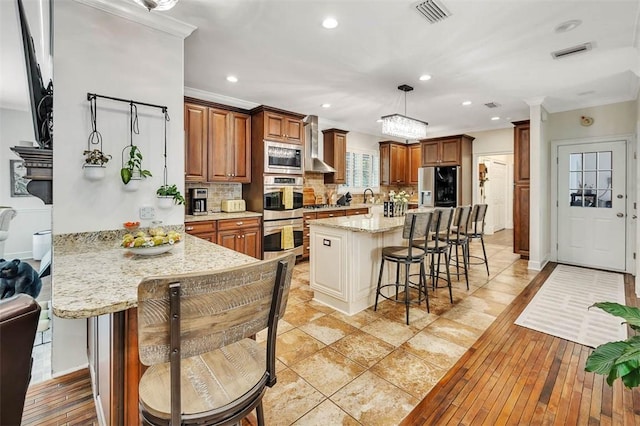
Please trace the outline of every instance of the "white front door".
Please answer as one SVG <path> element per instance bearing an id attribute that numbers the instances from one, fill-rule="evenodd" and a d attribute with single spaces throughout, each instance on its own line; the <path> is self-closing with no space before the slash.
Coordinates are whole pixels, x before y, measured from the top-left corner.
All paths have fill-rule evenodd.
<path id="1" fill-rule="evenodd" d="M 491 194 L 489 208 L 493 210 L 493 231 L 496 232 L 505 228 L 506 224 L 506 193 L 507 189 L 506 174 L 506 164 L 495 161 L 494 160 L 491 165 L 491 186 L 490 184 Z"/>
<path id="2" fill-rule="evenodd" d="M 557 240 L 559 262 L 610 270 L 625 271 L 626 251 L 626 141 L 621 141 L 558 146 L 558 221 Z"/>

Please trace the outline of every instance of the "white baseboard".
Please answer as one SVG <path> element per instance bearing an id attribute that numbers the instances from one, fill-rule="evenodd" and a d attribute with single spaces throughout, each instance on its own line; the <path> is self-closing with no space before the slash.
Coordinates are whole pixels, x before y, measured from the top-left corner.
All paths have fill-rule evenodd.
<path id="1" fill-rule="evenodd" d="M 33 255 L 31 251 L 25 251 L 23 252 L 5 253 L 3 257 L 3 258 L 8 260 L 17 259 L 24 260 L 33 258 Z"/>
<path id="2" fill-rule="evenodd" d="M 52 378 L 56 378 L 75 372 L 83 369 L 88 368 L 88 363 L 85 363 L 85 364 L 73 367 L 73 368 L 58 372 L 52 374 Z"/>

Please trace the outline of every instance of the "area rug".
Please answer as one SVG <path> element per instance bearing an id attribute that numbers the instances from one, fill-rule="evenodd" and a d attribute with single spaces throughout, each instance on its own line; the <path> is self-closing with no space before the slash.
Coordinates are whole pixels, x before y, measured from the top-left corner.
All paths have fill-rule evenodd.
<path id="1" fill-rule="evenodd" d="M 623 340 L 627 338 L 627 330 L 621 318 L 612 316 L 597 308 L 588 309 L 593 303 L 605 301 L 625 304 L 624 281 L 622 274 L 564 265 L 558 265 L 514 323 L 518 325 L 595 348 L 601 344 L 611 341 Z"/>

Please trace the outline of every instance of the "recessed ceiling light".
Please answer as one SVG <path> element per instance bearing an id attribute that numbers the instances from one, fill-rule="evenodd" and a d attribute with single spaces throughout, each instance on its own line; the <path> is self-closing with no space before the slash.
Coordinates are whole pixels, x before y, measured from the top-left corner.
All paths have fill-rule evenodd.
<path id="1" fill-rule="evenodd" d="M 500 118 L 499 116 L 495 116 L 490 118 L 492 119 L 490 120 L 496 121 L 500 119 Z"/>
<path id="2" fill-rule="evenodd" d="M 325 103 L 320 106 L 323 108 L 330 108 L 331 106 L 331 104 L 327 103 Z"/>
<path id="3" fill-rule="evenodd" d="M 432 78 L 431 75 L 426 74 L 419 76 L 419 80 L 423 81 L 427 81 L 431 79 Z"/>
<path id="4" fill-rule="evenodd" d="M 557 33 L 564 33 L 572 30 L 581 25 L 582 21 L 580 20 L 571 20 L 564 22 L 555 27 L 554 31 Z"/>
<path id="5" fill-rule="evenodd" d="M 238 79 L 236 76 L 230 75 L 226 77 L 226 80 L 230 82 L 235 83 L 239 80 Z"/>
<path id="6" fill-rule="evenodd" d="M 322 23 L 322 26 L 327 29 L 333 29 L 337 27 L 338 26 L 338 22 L 335 18 L 329 17 L 328 17 L 324 19 Z"/>
<path id="7" fill-rule="evenodd" d="M 468 101 L 463 101 L 462 104 L 464 106 L 468 106 L 472 104 L 472 102 L 467 100 Z"/>
<path id="8" fill-rule="evenodd" d="M 377 119 L 376 121 L 377 123 L 381 123 L 384 121 L 381 119 Z"/>

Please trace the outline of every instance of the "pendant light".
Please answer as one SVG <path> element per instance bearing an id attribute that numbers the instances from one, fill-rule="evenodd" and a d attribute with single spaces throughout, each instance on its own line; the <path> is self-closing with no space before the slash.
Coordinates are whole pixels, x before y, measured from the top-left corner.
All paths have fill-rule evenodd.
<path id="1" fill-rule="evenodd" d="M 427 135 L 427 127 L 428 123 L 415 119 L 406 116 L 406 96 L 407 92 L 412 91 L 414 88 L 405 84 L 398 86 L 398 89 L 405 93 L 405 115 L 397 114 L 388 115 L 381 117 L 382 121 L 382 133 L 386 135 L 403 138 L 409 140 L 424 139 Z"/>

